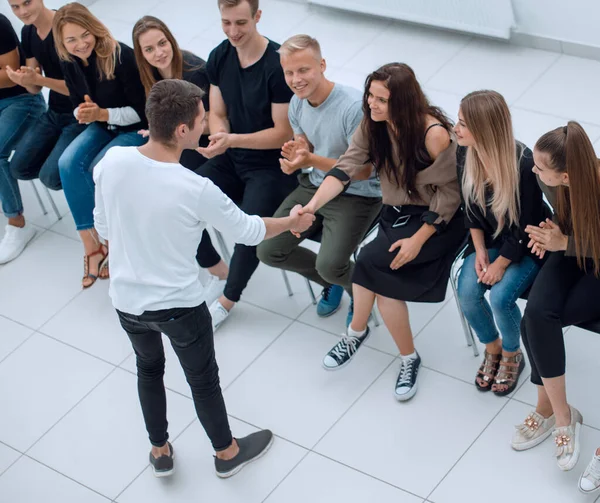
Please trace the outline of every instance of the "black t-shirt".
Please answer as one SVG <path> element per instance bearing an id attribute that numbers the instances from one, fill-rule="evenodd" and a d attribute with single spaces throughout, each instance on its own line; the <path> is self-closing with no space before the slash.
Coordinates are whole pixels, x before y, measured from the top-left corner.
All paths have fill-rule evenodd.
<path id="1" fill-rule="evenodd" d="M 54 40 L 52 30 L 43 41 L 39 36 L 36 27 L 32 25 L 27 25 L 23 27 L 21 34 L 21 41 L 25 59 L 35 58 L 41 66 L 46 77 L 58 80 L 64 80 L 64 76 L 61 67 L 59 57 L 54 44 Z M 72 113 L 73 109 L 69 97 L 50 90 L 49 97 L 49 108 L 55 112 L 60 113 Z"/>
<path id="2" fill-rule="evenodd" d="M 20 66 L 25 65 L 25 59 L 19 43 L 19 41 L 10 21 L 6 16 L 0 14 L 0 55 L 4 55 L 18 48 L 20 59 Z M 27 90 L 20 86 L 12 86 L 14 87 L 0 89 L 0 99 L 12 97 L 27 93 Z"/>
<path id="3" fill-rule="evenodd" d="M 271 104 L 276 103 L 289 103 L 293 93 L 286 84 L 278 52 L 279 44 L 269 40 L 266 51 L 259 61 L 247 68 L 241 68 L 236 49 L 226 39 L 211 52 L 206 67 L 210 84 L 218 86 L 225 102 L 229 121 L 232 133 L 249 134 L 273 127 Z M 234 161 L 248 165 L 275 166 L 279 169 L 280 150 L 229 149 Z"/>

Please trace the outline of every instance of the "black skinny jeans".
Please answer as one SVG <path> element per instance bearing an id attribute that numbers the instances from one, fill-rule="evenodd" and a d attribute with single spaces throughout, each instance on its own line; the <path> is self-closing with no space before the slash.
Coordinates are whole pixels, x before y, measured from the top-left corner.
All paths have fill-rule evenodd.
<path id="1" fill-rule="evenodd" d="M 207 307 L 204 303 L 194 308 L 178 308 L 155 311 L 147 311 L 138 316 L 117 311 L 121 325 L 131 340 L 136 356 L 138 379 L 138 392 L 147 431 L 152 445 L 159 447 L 164 445 L 168 439 L 167 404 L 163 378 L 165 366 L 165 357 L 161 334 L 163 333 L 169 338 L 182 366 L 191 389 L 197 415 L 215 450 L 220 451 L 227 449 L 233 442 L 219 381 L 218 368 L 215 357 L 211 318 Z"/>
<path id="2" fill-rule="evenodd" d="M 262 217 L 272 217 L 283 201 L 298 185 L 297 175 L 285 175 L 281 170 L 279 165 L 262 168 L 250 166 L 243 166 L 235 162 L 231 154 L 227 153 L 211 159 L 196 170 L 197 174 L 208 178 L 214 183 L 246 213 L 250 215 L 258 215 Z M 255 246 L 236 244 L 229 266 L 229 273 L 224 292 L 225 297 L 233 302 L 238 302 L 252 275 L 259 264 Z M 214 266 L 222 259 L 212 244 L 209 234 L 205 230 L 197 252 L 197 261 L 201 267 L 206 268 Z"/>
<path id="3" fill-rule="evenodd" d="M 593 275 L 593 264 L 591 260 L 587 260 L 587 273 L 578 267 L 576 258 L 564 256 L 564 252 L 553 252 L 540 271 L 532 287 L 521 323 L 521 333 L 531 367 L 531 381 L 537 385 L 542 385 L 542 378 L 553 378 L 565 375 L 566 359 L 562 327 L 600 319 L 600 280 Z"/>

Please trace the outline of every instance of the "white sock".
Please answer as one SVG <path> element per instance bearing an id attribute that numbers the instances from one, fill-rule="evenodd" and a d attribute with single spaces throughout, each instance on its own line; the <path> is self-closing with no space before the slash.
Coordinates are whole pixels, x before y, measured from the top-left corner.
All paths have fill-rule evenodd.
<path id="1" fill-rule="evenodd" d="M 408 359 L 415 359 L 417 358 L 417 354 L 415 350 L 414 352 L 408 355 L 400 355 L 401 359 L 405 360 Z"/>
<path id="2" fill-rule="evenodd" d="M 363 337 L 366 333 L 366 329 L 365 329 L 361 331 L 356 331 L 351 328 L 351 326 L 348 326 L 347 332 L 348 336 L 356 337 L 358 338 Z"/>

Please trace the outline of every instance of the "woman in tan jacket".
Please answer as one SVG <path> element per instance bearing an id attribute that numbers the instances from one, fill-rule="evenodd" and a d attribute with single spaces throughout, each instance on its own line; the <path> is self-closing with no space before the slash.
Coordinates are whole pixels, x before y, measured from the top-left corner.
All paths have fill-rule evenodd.
<path id="1" fill-rule="evenodd" d="M 414 347 L 406 302 L 441 302 L 445 296 L 451 263 L 466 233 L 461 217 L 457 215 L 461 201 L 456 171 L 456 145 L 452 138 L 450 122 L 440 109 L 430 105 L 422 91 L 411 68 L 404 64 L 392 63 L 382 67 L 369 76 L 366 83 L 363 104 L 365 118 L 354 134 L 350 147 L 330 172 L 311 201 L 305 206 L 304 211 L 314 212 L 345 190 L 351 180 L 368 176 L 374 168 L 381 181 L 383 206 L 378 236 L 364 248 L 358 258 L 353 278 L 354 314 L 346 335 L 323 359 L 324 369 L 334 370 L 346 365 L 369 335 L 368 319 L 376 298 L 383 320 L 399 348 L 401 365 L 395 388 L 395 397 L 401 401 L 410 399 L 416 392 L 416 381 L 421 361 Z"/>

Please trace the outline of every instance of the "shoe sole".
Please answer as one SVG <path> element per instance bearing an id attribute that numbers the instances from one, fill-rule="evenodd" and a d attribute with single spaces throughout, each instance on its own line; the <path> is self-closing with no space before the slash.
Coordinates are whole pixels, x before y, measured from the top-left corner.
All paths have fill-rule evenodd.
<path id="1" fill-rule="evenodd" d="M 396 400 L 400 402 L 404 402 L 409 400 L 414 397 L 417 391 L 417 380 L 411 390 L 407 393 L 403 395 L 397 395 L 394 390 L 394 396 Z"/>
<path id="2" fill-rule="evenodd" d="M 275 437 L 273 434 L 270 441 L 264 449 L 258 454 L 254 457 L 237 466 L 237 467 L 230 471 L 225 473 L 215 472 L 218 477 L 223 479 L 232 477 L 236 474 L 243 468 L 250 463 L 259 459 L 265 455 L 270 449 L 274 441 Z"/>
<path id="3" fill-rule="evenodd" d="M 546 432 L 535 439 L 521 444 L 515 444 L 511 441 L 510 446 L 516 451 L 524 451 L 535 447 L 543 442 L 551 436 L 554 426 L 554 424 L 550 429 L 546 431 Z"/>
<path id="4" fill-rule="evenodd" d="M 346 361 L 346 362 L 338 366 L 334 367 L 329 367 L 324 364 L 324 362 L 322 362 L 322 366 L 325 370 L 330 371 L 336 371 L 341 369 L 348 365 L 354 358 L 355 357 L 358 350 Z M 370 330 L 368 334 L 365 338 L 361 344 L 361 346 L 368 340 L 371 334 Z"/>
<path id="5" fill-rule="evenodd" d="M 573 469 L 576 465 L 579 459 L 580 453 L 580 446 L 579 437 L 581 430 L 582 423 L 577 422 L 575 426 L 575 433 L 574 435 L 576 440 L 575 442 L 575 446 L 573 454 L 568 464 L 563 467 L 563 466 L 558 465 L 562 471 L 569 471 Z"/>
<path id="6" fill-rule="evenodd" d="M 600 486 L 599 486 L 594 489 L 589 491 L 585 490 L 581 487 L 581 482 L 583 478 L 583 474 L 582 474 L 579 479 L 578 486 L 579 491 L 584 494 L 589 495 L 594 493 L 600 490 Z"/>
<path id="7" fill-rule="evenodd" d="M 321 318 L 326 318 L 331 316 L 339 311 L 341 307 L 341 301 L 340 304 L 332 311 L 326 314 L 319 314 L 317 311 L 317 316 Z"/>

